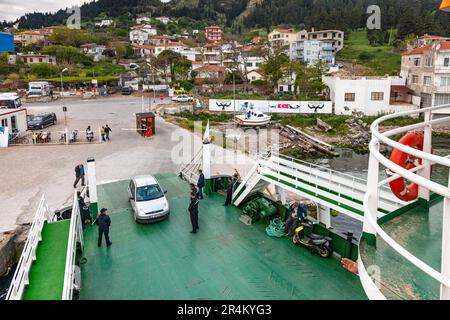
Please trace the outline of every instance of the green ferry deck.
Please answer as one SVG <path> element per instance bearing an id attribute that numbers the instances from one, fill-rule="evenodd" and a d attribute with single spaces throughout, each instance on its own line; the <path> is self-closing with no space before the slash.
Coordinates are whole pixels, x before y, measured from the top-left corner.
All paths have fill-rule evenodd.
<path id="1" fill-rule="evenodd" d="M 271 238 L 265 232 L 266 224 L 257 223 L 248 227 L 239 220 L 241 210 L 233 206 L 223 207 L 224 197 L 216 192 L 201 201 L 199 208 L 199 221 L 200 229 L 197 234 L 188 233 L 191 229 L 187 208 L 189 201 L 189 185 L 174 174 L 161 174 L 156 176 L 163 188 L 168 191 L 167 195 L 171 208 L 170 218 L 161 222 L 145 225 L 135 223 L 126 193 L 127 180 L 98 186 L 99 207 L 107 207 L 112 221 L 110 235 L 113 245 L 108 248 L 104 244 L 100 249 L 97 245 L 97 229 L 93 226 L 87 226 L 84 231 L 85 248 L 83 255 L 87 260 L 81 267 L 81 284 L 80 299 L 243 299 L 296 299 L 300 300 L 335 299 L 351 300 L 367 299 L 358 277 L 346 270 L 336 258 L 324 259 L 311 253 L 304 248 L 295 246 L 289 238 Z"/>

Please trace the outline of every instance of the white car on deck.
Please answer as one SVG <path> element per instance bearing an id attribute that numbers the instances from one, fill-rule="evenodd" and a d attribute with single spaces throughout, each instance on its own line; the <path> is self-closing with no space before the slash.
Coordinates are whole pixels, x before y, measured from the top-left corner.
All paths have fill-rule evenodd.
<path id="1" fill-rule="evenodd" d="M 156 179 L 156 178 L 151 175 L 140 175 L 132 178 L 128 185 L 128 192 L 129 200 L 134 212 L 134 218 L 136 222 L 147 223 L 155 222 L 167 218 L 170 214 L 169 204 L 166 198 L 165 193 Z"/>
<path id="2" fill-rule="evenodd" d="M 172 101 L 179 102 L 191 102 L 193 101 L 193 97 L 189 96 L 185 94 L 181 94 L 181 95 L 176 96 L 172 98 Z"/>

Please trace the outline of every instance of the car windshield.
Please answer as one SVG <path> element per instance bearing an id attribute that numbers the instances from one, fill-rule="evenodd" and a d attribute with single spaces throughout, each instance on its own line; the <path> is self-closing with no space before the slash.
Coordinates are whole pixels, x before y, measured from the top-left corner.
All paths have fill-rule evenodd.
<path id="1" fill-rule="evenodd" d="M 139 187 L 137 188 L 136 197 L 136 201 L 148 201 L 160 198 L 164 196 L 164 194 L 160 188 L 159 185 L 155 184 L 156 185 L 145 186 Z"/>
<path id="2" fill-rule="evenodd" d="M 30 119 L 33 121 L 40 121 L 44 118 L 41 116 L 35 116 Z"/>

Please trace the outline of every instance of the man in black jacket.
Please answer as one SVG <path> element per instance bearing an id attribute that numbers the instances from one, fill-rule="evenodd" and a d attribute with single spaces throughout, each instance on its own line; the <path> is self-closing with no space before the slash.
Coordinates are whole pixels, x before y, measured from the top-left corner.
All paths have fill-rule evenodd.
<path id="1" fill-rule="evenodd" d="M 106 214 L 107 209 L 106 208 L 102 208 L 99 215 L 96 220 L 96 224 L 98 225 L 98 232 L 99 230 L 98 237 L 98 246 L 99 248 L 102 244 L 102 240 L 103 234 L 104 234 L 107 247 L 109 247 L 112 243 L 109 238 L 109 230 L 111 222 L 111 221 L 110 217 Z"/>
<path id="2" fill-rule="evenodd" d="M 105 133 L 105 137 L 107 141 L 110 141 L 109 135 L 111 131 L 112 132 L 111 128 L 106 124 L 104 129 Z"/>
<path id="3" fill-rule="evenodd" d="M 188 210 L 190 214 L 190 218 L 192 227 L 192 229 L 191 233 L 196 233 L 199 228 L 198 223 L 198 207 L 199 201 L 196 194 L 195 193 L 191 193 L 191 198 Z"/>
<path id="4" fill-rule="evenodd" d="M 203 173 L 202 170 L 199 170 L 199 176 L 197 184 L 198 190 L 198 195 L 197 195 L 199 199 L 203 199 L 203 189 L 205 185 L 205 178 Z"/>

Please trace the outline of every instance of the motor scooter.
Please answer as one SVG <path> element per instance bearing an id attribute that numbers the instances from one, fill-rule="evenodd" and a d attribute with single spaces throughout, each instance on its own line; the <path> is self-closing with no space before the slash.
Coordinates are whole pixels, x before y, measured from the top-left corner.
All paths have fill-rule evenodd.
<path id="1" fill-rule="evenodd" d="M 92 142 L 94 137 L 94 133 L 91 131 L 87 131 L 86 133 L 86 137 L 87 141 Z"/>
<path id="2" fill-rule="evenodd" d="M 293 243 L 297 245 L 301 245 L 307 248 L 312 252 L 317 254 L 324 258 L 328 258 L 333 252 L 331 247 L 331 243 L 332 239 L 329 237 L 319 235 L 311 233 L 308 237 L 305 234 L 305 228 L 311 228 L 311 224 L 309 223 L 302 222 L 300 226 L 296 228 L 293 238 Z"/>
<path id="3" fill-rule="evenodd" d="M 69 138 L 69 142 L 72 142 L 73 143 L 77 141 L 77 138 L 78 130 L 75 130 L 71 132 Z"/>

